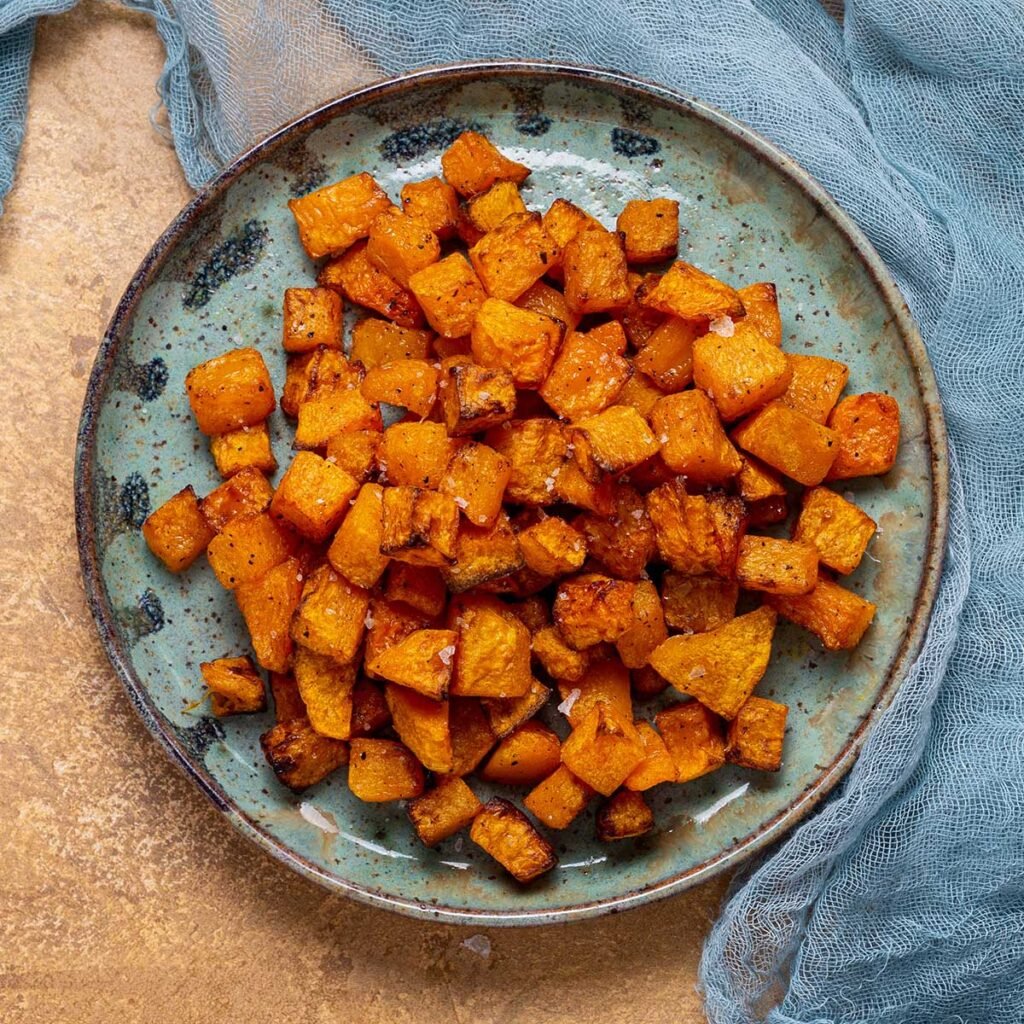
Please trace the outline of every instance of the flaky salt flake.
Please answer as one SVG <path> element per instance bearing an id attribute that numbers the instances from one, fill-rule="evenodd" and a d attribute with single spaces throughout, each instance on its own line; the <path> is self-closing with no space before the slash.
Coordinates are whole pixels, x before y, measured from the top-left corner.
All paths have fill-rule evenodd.
<path id="1" fill-rule="evenodd" d="M 712 320 L 709 325 L 709 331 L 723 337 L 732 337 L 734 334 L 735 324 L 731 317 L 727 315 L 723 315 Z"/>
<path id="2" fill-rule="evenodd" d="M 557 707 L 557 711 L 568 717 L 580 696 L 582 691 L 578 688 L 573 688 L 566 697 Z"/>
<path id="3" fill-rule="evenodd" d="M 489 400 L 491 396 L 490 392 L 486 391 L 480 391 L 478 394 L 478 398 L 483 401 Z"/>
<path id="4" fill-rule="evenodd" d="M 698 679 L 703 678 L 706 674 L 706 669 L 702 666 L 694 666 L 688 674 L 690 679 Z"/>
<path id="5" fill-rule="evenodd" d="M 639 522 L 643 518 L 644 512 L 642 508 L 638 508 L 631 511 L 631 515 L 633 519 Z"/>
<path id="6" fill-rule="evenodd" d="M 480 934 L 476 934 L 464 940 L 461 945 L 482 958 L 489 959 L 491 952 L 491 943 L 487 936 Z"/>
<path id="7" fill-rule="evenodd" d="M 662 434 L 658 439 L 660 444 L 664 445 L 669 442 L 669 436 L 666 434 Z"/>
<path id="8" fill-rule="evenodd" d="M 455 645 L 448 645 L 438 651 L 438 658 L 445 666 L 450 665 L 456 651 Z"/>
<path id="9" fill-rule="evenodd" d="M 468 501 L 461 497 L 454 497 L 453 500 L 456 505 L 461 509 L 465 510 L 468 506 Z"/>
<path id="10" fill-rule="evenodd" d="M 367 612 L 364 618 L 364 625 L 366 629 L 372 629 L 375 623 L 375 619 L 370 611 Z"/>

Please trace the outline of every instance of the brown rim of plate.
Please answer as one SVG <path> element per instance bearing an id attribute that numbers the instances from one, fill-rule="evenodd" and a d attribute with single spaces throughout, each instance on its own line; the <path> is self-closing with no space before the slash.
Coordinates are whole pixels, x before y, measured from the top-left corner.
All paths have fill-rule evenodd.
<path id="1" fill-rule="evenodd" d="M 719 110 L 669 88 L 613 70 L 532 60 L 479 61 L 422 68 L 361 87 L 306 113 L 273 132 L 238 157 L 195 195 L 157 240 L 128 284 L 100 344 L 86 389 L 77 440 L 74 489 L 78 549 L 87 599 L 109 660 L 147 728 L 236 827 L 287 866 L 322 885 L 360 901 L 422 919 L 475 926 L 501 926 L 560 923 L 632 908 L 690 887 L 732 867 L 779 838 L 803 818 L 833 789 L 854 763 L 872 723 L 889 704 L 921 649 L 938 589 L 945 551 L 948 490 L 948 445 L 940 398 L 927 352 L 908 307 L 877 251 L 821 184 L 762 136 Z M 96 420 L 118 348 L 140 298 L 180 239 L 243 173 L 283 145 L 344 113 L 381 98 L 394 97 L 425 85 L 477 80 L 484 76 L 593 81 L 709 123 L 779 170 L 807 195 L 856 250 L 891 311 L 916 374 L 925 411 L 932 480 L 932 520 L 915 609 L 876 701 L 832 763 L 784 810 L 750 834 L 703 863 L 657 883 L 610 898 L 560 908 L 500 911 L 464 909 L 397 897 L 332 876 L 279 841 L 240 809 L 200 762 L 193 761 L 174 732 L 166 725 L 138 677 L 117 631 L 100 568 L 92 503 Z"/>

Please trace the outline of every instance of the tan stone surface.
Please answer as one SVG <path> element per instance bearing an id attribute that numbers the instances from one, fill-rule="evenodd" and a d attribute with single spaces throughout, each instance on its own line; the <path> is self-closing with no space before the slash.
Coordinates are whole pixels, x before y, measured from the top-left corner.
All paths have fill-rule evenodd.
<path id="1" fill-rule="evenodd" d="M 687 1024 L 703 1020 L 694 986 L 701 941 L 723 891 L 722 882 L 623 916 L 546 929 L 490 930 L 491 954 L 486 960 L 460 945 L 472 931 L 406 920 L 332 896 L 287 871 L 238 835 L 167 758 L 138 721 L 102 653 L 82 596 L 75 551 L 71 486 L 75 431 L 88 370 L 112 307 L 150 243 L 189 196 L 172 149 L 147 123 L 163 52 L 147 20 L 112 8 L 90 5 L 42 25 L 31 84 L 31 113 L 19 179 L 0 224 L 0 546 L 0 655 L 4 687 L 0 720 L 0 1021 L 21 1024 L 260 1021 L 455 1022 L 518 1024 L 603 1021 Z"/>

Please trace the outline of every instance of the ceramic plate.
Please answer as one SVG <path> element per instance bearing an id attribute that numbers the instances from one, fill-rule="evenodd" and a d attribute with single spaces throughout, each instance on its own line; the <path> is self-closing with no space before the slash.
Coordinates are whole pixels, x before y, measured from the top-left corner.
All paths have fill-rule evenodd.
<path id="1" fill-rule="evenodd" d="M 356 92 L 298 119 L 240 158 L 190 204 L 156 243 L 120 302 L 93 369 L 80 428 L 76 488 L 81 561 L 93 612 L 113 664 L 146 724 L 234 825 L 294 869 L 355 898 L 424 918 L 495 925 L 564 921 L 631 906 L 690 887 L 780 837 L 849 769 L 873 715 L 890 699 L 919 647 L 935 591 L 944 537 L 945 444 L 933 375 L 904 303 L 869 245 L 817 184 L 761 137 L 700 103 L 617 73 L 531 63 L 502 63 L 426 70 Z M 399 805 L 364 805 L 350 796 L 343 771 L 298 797 L 278 786 L 261 754 L 257 738 L 272 722 L 270 714 L 215 721 L 193 705 L 202 694 L 198 662 L 248 649 L 239 614 L 202 559 L 180 578 L 164 571 L 147 549 L 138 530 L 149 511 L 190 482 L 201 495 L 219 483 L 205 440 L 195 428 L 182 385 L 189 368 L 214 354 L 242 344 L 260 348 L 279 388 L 286 368 L 280 345 L 282 290 L 312 283 L 315 270 L 298 243 L 287 199 L 359 171 L 369 170 L 395 198 L 404 182 L 439 173 L 439 154 L 469 126 L 484 131 L 509 155 L 534 169 L 523 191 L 529 207 L 543 211 L 557 194 L 579 203 L 610 225 L 627 197 L 667 196 L 680 201 L 683 257 L 737 285 L 769 279 L 778 285 L 787 350 L 836 357 L 851 367 L 849 391 L 888 391 L 902 406 L 903 442 L 897 466 L 886 477 L 843 484 L 881 527 L 871 550 L 849 585 L 879 603 L 876 621 L 857 651 L 828 655 L 801 629 L 780 624 L 771 665 L 757 692 L 791 706 L 783 770 L 775 776 L 728 767 L 694 783 L 652 790 L 658 828 L 652 836 L 607 847 L 594 840 L 593 809 L 555 839 L 561 864 L 540 882 L 521 889 L 464 837 L 428 851 L 418 843 Z M 279 461 L 287 461 L 291 432 L 277 411 L 270 419 Z"/>

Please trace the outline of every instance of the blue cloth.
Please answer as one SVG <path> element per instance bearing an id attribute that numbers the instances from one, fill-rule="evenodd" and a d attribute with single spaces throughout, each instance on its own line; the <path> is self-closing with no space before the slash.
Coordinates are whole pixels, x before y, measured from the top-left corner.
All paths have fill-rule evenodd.
<path id="1" fill-rule="evenodd" d="M 842 788 L 815 816 L 738 878 L 706 946 L 700 975 L 713 1024 L 863 1022 L 1017 1024 L 1024 1020 L 1024 442 L 1024 18 L 1014 0 L 849 0 L 842 24 L 811 0 L 602 0 L 600 7 L 571 0 L 322 0 L 321 4 L 263 5 L 249 18 L 217 0 L 148 1 L 132 5 L 153 13 L 169 54 L 161 86 L 182 165 L 194 185 L 256 135 L 338 89 L 347 62 L 370 59 L 383 73 L 460 58 L 514 56 L 562 59 L 616 67 L 670 84 L 720 106 L 772 138 L 823 182 L 871 238 L 896 278 L 920 325 L 938 376 L 953 444 L 951 530 L 946 573 L 924 652 Z M 8 188 L 20 139 L 34 16 L 69 4 L 0 0 L 0 188 Z"/>

